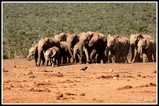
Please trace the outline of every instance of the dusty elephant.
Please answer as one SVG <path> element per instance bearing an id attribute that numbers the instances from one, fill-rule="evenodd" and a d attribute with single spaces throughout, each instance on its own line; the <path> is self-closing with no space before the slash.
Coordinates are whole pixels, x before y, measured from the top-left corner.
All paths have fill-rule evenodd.
<path id="1" fill-rule="evenodd" d="M 121 62 L 126 62 L 128 63 L 127 55 L 128 55 L 130 47 L 130 43 L 129 39 L 125 36 L 120 35 L 116 35 L 112 36 L 110 34 L 107 38 L 107 45 L 109 49 L 109 55 L 111 60 L 109 61 L 111 62 L 113 61 L 112 58 L 114 55 L 115 60 L 113 60 L 118 63 Z"/>
<path id="2" fill-rule="evenodd" d="M 140 62 L 140 60 L 141 60 L 139 56 L 136 55 L 137 50 L 137 46 L 138 42 L 141 38 L 151 39 L 153 38 L 149 35 L 145 34 L 132 34 L 130 37 L 130 41 L 131 55 L 131 62 Z M 134 59 L 135 54 L 136 56 Z"/>
<path id="3" fill-rule="evenodd" d="M 71 36 L 68 32 L 67 34 L 67 40 L 66 41 L 68 46 L 68 50 L 72 58 L 73 58 L 73 52 L 72 51 L 75 45 L 79 40 L 79 36 L 76 34 L 72 34 Z"/>
<path id="4" fill-rule="evenodd" d="M 80 56 L 79 63 L 82 63 L 83 51 L 83 47 L 88 44 L 90 39 L 92 38 L 93 34 L 92 33 L 88 33 L 82 32 L 84 33 L 81 33 L 78 35 L 79 39 L 78 44 L 78 48 Z M 88 63 L 88 58 L 86 60 Z M 75 58 L 72 59 L 75 60 Z M 74 54 L 76 54 L 75 52 Z M 73 55 L 73 57 L 74 57 L 74 56 Z"/>
<path id="5" fill-rule="evenodd" d="M 105 56 L 105 51 L 107 43 L 107 39 L 105 35 L 103 33 L 97 32 L 86 32 L 88 33 L 92 33 L 93 36 L 91 38 L 88 44 L 87 46 L 86 44 L 87 51 L 88 49 L 89 58 L 90 60 L 88 61 L 92 62 L 96 59 L 94 58 L 97 58 L 97 63 L 100 63 L 102 59 L 103 63 L 106 63 L 107 59 L 106 54 Z"/>
<path id="6" fill-rule="evenodd" d="M 71 55 L 69 51 L 69 43 L 65 41 L 61 41 L 60 44 L 60 48 L 62 61 L 64 63 L 69 62 L 67 63 L 71 63 Z M 72 52 L 72 51 L 71 50 L 71 52 Z"/>
<path id="7" fill-rule="evenodd" d="M 80 55 L 80 42 L 76 43 L 76 44 L 73 49 L 73 63 L 79 63 L 80 58 L 82 62 L 80 63 L 86 63 L 86 60 L 88 60 L 88 53 L 84 45 L 83 48 L 83 53 L 81 58 Z M 86 57 L 86 55 L 87 55 L 87 56 Z"/>
<path id="8" fill-rule="evenodd" d="M 54 68 L 55 65 L 59 66 L 61 60 L 60 55 L 60 49 L 58 47 L 54 46 L 55 47 L 52 47 L 46 50 L 45 54 L 44 52 L 45 60 L 46 60 L 45 65 L 48 66 L 49 60 L 51 64 Z"/>
<path id="9" fill-rule="evenodd" d="M 79 40 L 77 35 L 75 34 L 63 33 L 58 34 L 60 35 L 55 35 L 54 38 L 59 41 L 62 42 L 60 41 L 64 41 L 68 42 L 67 46 L 68 44 L 68 50 L 72 58 L 73 56 L 72 50 L 74 46 Z"/>
<path id="10" fill-rule="evenodd" d="M 44 52 L 48 49 L 54 46 L 61 48 L 60 47 L 60 42 L 55 39 L 56 38 L 50 37 L 52 38 L 41 38 L 38 43 L 38 56 L 39 58 L 38 59 L 37 66 L 40 66 L 41 60 L 41 55 L 44 55 Z"/>
<path id="11" fill-rule="evenodd" d="M 37 67 L 38 54 L 38 44 L 34 46 L 29 49 L 29 53 L 28 54 L 27 59 L 30 61 L 31 56 L 34 56 L 35 64 Z M 40 55 L 43 57 L 41 57 L 42 61 L 43 66 L 45 62 L 45 60 L 44 55 Z"/>
<path id="12" fill-rule="evenodd" d="M 59 34 L 54 36 L 55 39 L 59 41 L 66 41 L 67 39 L 67 34 L 65 33 L 61 33 Z"/>
<path id="13" fill-rule="evenodd" d="M 137 52 L 135 56 L 135 59 L 137 55 L 142 57 L 144 63 L 145 61 L 146 63 L 146 58 L 143 57 L 143 54 L 146 54 L 148 61 L 149 62 L 156 62 L 156 44 L 154 40 L 142 38 L 142 39 L 139 40 L 137 45 L 138 47 Z"/>

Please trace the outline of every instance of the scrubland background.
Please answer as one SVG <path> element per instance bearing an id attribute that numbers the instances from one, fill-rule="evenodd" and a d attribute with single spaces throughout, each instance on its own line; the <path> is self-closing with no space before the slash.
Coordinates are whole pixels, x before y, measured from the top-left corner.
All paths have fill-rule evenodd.
<path id="1" fill-rule="evenodd" d="M 121 34 L 125 35 L 129 37 L 132 33 L 146 33 L 151 35 L 156 40 L 156 3 L 3 3 L 3 58 L 11 58 L 16 57 L 25 58 L 31 45 L 38 42 L 41 37 L 48 37 L 53 36 L 62 32 L 77 33 L 77 34 L 84 31 L 99 31 L 103 33 L 107 36 L 109 34 Z"/>

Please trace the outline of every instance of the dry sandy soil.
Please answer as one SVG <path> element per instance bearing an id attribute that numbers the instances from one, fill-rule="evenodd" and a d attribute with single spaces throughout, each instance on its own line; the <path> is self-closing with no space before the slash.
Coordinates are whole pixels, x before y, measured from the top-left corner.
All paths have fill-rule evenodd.
<path id="1" fill-rule="evenodd" d="M 45 66 L 35 67 L 33 59 L 32 61 L 28 61 L 24 59 L 12 59 L 10 60 L 3 60 L 2 85 L 3 89 L 2 94 L 2 101 L 5 105 L 5 103 L 61 103 L 85 103 L 83 104 L 92 103 L 100 103 L 104 104 L 109 103 L 149 103 L 156 104 L 157 100 L 157 85 L 156 79 L 157 75 L 156 71 L 156 63 L 140 63 L 118 64 L 113 63 L 101 64 L 76 64 L 64 65 L 57 67 Z M 86 66 L 88 67 L 85 71 L 79 70 Z M 109 72 L 111 68 L 114 72 Z"/>

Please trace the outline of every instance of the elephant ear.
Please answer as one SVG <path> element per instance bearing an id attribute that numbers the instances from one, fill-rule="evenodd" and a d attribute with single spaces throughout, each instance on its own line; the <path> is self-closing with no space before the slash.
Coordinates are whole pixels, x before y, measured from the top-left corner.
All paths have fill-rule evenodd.
<path id="1" fill-rule="evenodd" d="M 115 41 L 118 45 L 119 43 L 119 39 L 117 38 L 115 38 Z"/>
<path id="2" fill-rule="evenodd" d="M 50 42 L 50 39 L 49 38 L 45 38 L 44 44 L 45 46 L 49 44 L 48 43 Z"/>
<path id="3" fill-rule="evenodd" d="M 150 41 L 145 39 L 145 49 L 147 49 L 150 45 Z"/>
<path id="4" fill-rule="evenodd" d="M 142 34 L 139 34 L 137 38 L 138 42 L 139 40 L 144 38 Z"/>
<path id="5" fill-rule="evenodd" d="M 96 33 L 92 34 L 91 34 L 90 38 L 91 36 L 91 38 L 88 45 L 89 45 L 89 47 L 93 46 L 93 44 L 94 44 L 98 41 L 99 37 L 100 36 Z"/>
<path id="6" fill-rule="evenodd" d="M 119 44 L 119 39 L 116 38 L 114 39 L 115 41 L 113 48 L 114 49 L 116 49 Z"/>
<path id="7" fill-rule="evenodd" d="M 110 33 L 107 38 L 109 39 L 111 37 Z"/>

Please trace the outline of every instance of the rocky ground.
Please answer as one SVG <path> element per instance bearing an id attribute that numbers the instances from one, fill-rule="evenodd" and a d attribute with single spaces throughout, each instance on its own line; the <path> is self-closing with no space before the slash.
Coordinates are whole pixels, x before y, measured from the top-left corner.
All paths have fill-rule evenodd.
<path id="1" fill-rule="evenodd" d="M 45 66 L 37 67 L 34 65 L 34 61 L 28 61 L 25 59 L 12 59 L 8 60 L 3 60 L 2 85 L 2 100 L 4 104 L 7 103 L 61 103 L 79 103 L 77 104 L 84 103 L 84 104 L 91 103 L 103 103 L 101 104 L 112 103 L 154 103 L 154 105 L 157 101 L 156 97 L 157 97 L 156 67 L 156 63 L 141 63 L 117 64 L 113 63 L 101 64 L 72 64 L 64 65 L 57 67 Z M 86 67 L 88 68 L 84 71 L 79 69 Z"/>

